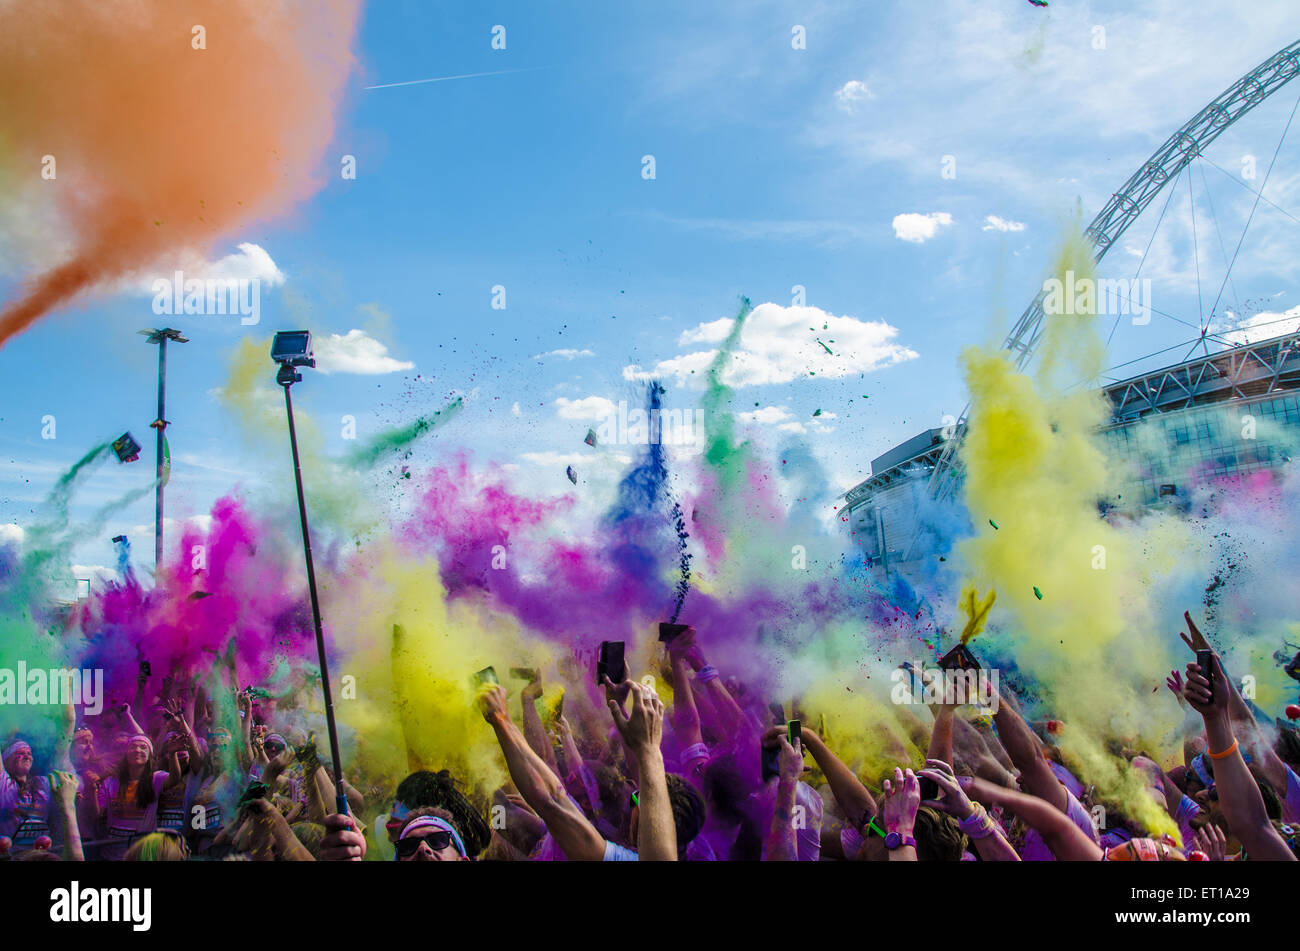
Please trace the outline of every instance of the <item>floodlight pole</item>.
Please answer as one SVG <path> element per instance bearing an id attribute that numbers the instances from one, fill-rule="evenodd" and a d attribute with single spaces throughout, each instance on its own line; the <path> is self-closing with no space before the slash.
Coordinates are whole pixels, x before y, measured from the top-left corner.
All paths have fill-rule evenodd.
<path id="1" fill-rule="evenodd" d="M 156 446 L 155 566 L 155 579 L 160 571 L 163 548 L 164 483 L 164 456 L 166 420 L 165 415 L 165 385 L 166 347 L 169 339 L 179 343 L 189 342 L 181 332 L 172 328 L 140 330 L 150 344 L 159 344 L 159 356 L 157 416 L 151 427 L 157 429 Z"/>
<path id="2" fill-rule="evenodd" d="M 161 564 L 163 545 L 163 523 L 164 501 L 163 471 L 165 417 L 165 363 L 168 334 L 159 333 L 159 361 L 157 407 L 157 417 L 154 425 L 157 431 L 156 442 L 156 473 L 155 538 L 155 579 L 157 579 Z"/>
<path id="3" fill-rule="evenodd" d="M 275 381 L 284 388 L 287 418 L 292 452 L 309 590 L 320 669 L 328 735 L 330 744 L 336 791 L 336 811 L 342 815 L 350 814 L 343 782 L 341 763 L 320 610 L 311 549 L 307 516 L 290 390 L 291 384 L 301 381 L 302 377 L 289 362 L 282 362 Z"/>

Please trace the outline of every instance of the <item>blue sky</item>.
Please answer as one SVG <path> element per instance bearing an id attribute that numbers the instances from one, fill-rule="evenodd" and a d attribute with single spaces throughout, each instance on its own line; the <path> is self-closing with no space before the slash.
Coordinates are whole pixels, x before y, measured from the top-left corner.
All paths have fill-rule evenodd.
<path id="1" fill-rule="evenodd" d="M 322 158 L 327 186 L 288 219 L 243 230 L 202 254 L 233 272 L 264 276 L 259 325 L 219 316 L 170 317 L 193 341 L 169 352 L 170 517 L 195 517 L 235 484 L 287 491 L 290 465 L 247 440 L 217 394 L 240 338 L 307 326 L 333 359 L 295 391 L 295 403 L 319 422 L 331 453 L 350 449 L 336 420 L 355 415 L 359 439 L 465 396 L 466 407 L 422 458 L 459 446 L 506 466 L 532 495 L 578 491 L 598 507 L 627 450 L 590 450 L 581 440 L 619 400 L 639 401 L 641 374 L 662 373 L 670 406 L 695 407 L 700 366 L 746 295 L 760 309 L 742 344 L 736 403 L 756 439 L 771 450 L 803 440 L 825 471 L 828 524 L 834 497 L 867 475 L 872 457 L 963 408 L 960 348 L 999 337 L 1034 295 L 1077 207 L 1087 221 L 1169 134 L 1240 75 L 1300 35 L 1300 10 L 1285 4 L 1056 2 L 1044 11 L 1020 0 L 977 3 L 441 4 L 380 0 L 367 5 L 336 141 Z M 152 477 L 156 350 L 134 331 L 159 324 L 148 293 L 118 285 L 53 314 L 0 350 L 5 398 L 0 423 L 0 523 L 30 525 L 55 479 L 88 448 L 129 428 L 147 448 L 139 464 L 101 466 L 73 502 L 74 521 Z M 1300 92 L 1295 82 L 1224 134 L 1186 181 L 1156 231 L 1164 193 L 1105 260 L 1103 275 L 1130 278 L 1145 247 L 1155 306 L 1173 316 L 1117 331 L 1108 362 L 1116 365 L 1195 337 L 1200 308 L 1209 311 L 1255 197 L 1280 136 Z M 1300 130 L 1291 130 L 1264 193 L 1251 225 L 1220 307 L 1219 324 L 1299 318 L 1293 245 L 1300 209 Z M 152 497 L 117 512 L 74 553 L 79 566 L 112 565 L 111 536 L 126 532 L 142 565 L 152 563 Z M 0 296 L 10 298 L 27 271 L 0 260 Z M 373 89 L 365 87 L 498 70 L 498 75 Z M 1182 358 L 1186 349 L 1115 372 L 1117 377 Z M 789 311 L 796 284 L 819 313 Z M 837 357 L 821 358 L 817 337 L 834 338 Z M 355 181 L 338 174 L 345 155 L 356 157 Z M 56 439 L 41 439 L 43 416 L 56 417 Z M 803 324 L 810 315 L 833 329 L 814 335 Z M 496 24 L 505 26 L 506 49 L 491 48 Z M 495 285 L 505 287 L 505 309 L 491 307 Z M 794 27 L 803 27 L 807 48 L 791 48 Z M 581 473 L 577 490 L 563 476 L 570 463 Z M 643 178 L 644 155 L 654 155 L 655 178 Z M 1258 177 L 1242 178 L 1251 155 Z"/>

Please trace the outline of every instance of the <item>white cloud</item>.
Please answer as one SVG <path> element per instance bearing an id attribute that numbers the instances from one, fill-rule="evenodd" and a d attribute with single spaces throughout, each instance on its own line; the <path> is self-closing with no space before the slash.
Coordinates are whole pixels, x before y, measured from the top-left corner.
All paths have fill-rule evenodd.
<path id="1" fill-rule="evenodd" d="M 182 251 L 173 259 L 137 273 L 117 284 L 119 292 L 150 296 L 155 295 L 154 282 L 159 279 L 172 281 L 176 270 L 182 271 L 185 280 L 249 281 L 257 280 L 262 288 L 277 287 L 285 283 L 286 277 L 266 250 L 251 241 L 237 244 L 238 251 L 214 261 L 208 261 L 200 254 L 191 250 Z"/>
<path id="2" fill-rule="evenodd" d="M 575 350 L 577 349 L 559 349 L 534 355 L 532 359 L 537 360 L 544 359 L 548 357 L 556 357 L 568 360 L 572 360 L 579 357 L 586 357 L 595 355 L 593 351 L 589 349 Z"/>
<path id="3" fill-rule="evenodd" d="M 737 418 L 741 421 L 768 425 L 782 422 L 793 418 L 791 413 L 785 407 L 768 406 L 755 410 L 737 414 Z"/>
<path id="4" fill-rule="evenodd" d="M 982 231 L 1015 232 L 1025 231 L 1026 225 L 1023 223 L 1004 219 L 996 215 L 991 214 L 986 216 Z"/>
<path id="5" fill-rule="evenodd" d="M 25 531 L 21 526 L 14 524 L 0 524 L 0 544 L 5 544 L 10 543 L 20 546 L 24 543 L 25 537 Z"/>
<path id="6" fill-rule="evenodd" d="M 1237 322 L 1233 330 L 1219 333 L 1219 336 L 1235 345 L 1254 343 L 1282 335 L 1295 333 L 1300 330 L 1300 305 L 1289 309 L 1283 313 L 1275 312 L 1261 312 Z"/>
<path id="7" fill-rule="evenodd" d="M 572 400 L 563 397 L 557 398 L 554 403 L 557 409 L 558 416 L 563 419 L 584 421 L 601 420 L 611 417 L 617 412 L 617 408 L 613 402 L 607 398 L 596 396 L 591 396 L 580 399 Z"/>
<path id="8" fill-rule="evenodd" d="M 940 227 L 946 227 L 952 225 L 952 216 L 946 212 L 934 212 L 929 214 L 905 213 L 895 216 L 892 223 L 896 237 L 901 240 L 916 243 L 922 243 L 934 237 Z"/>
<path id="9" fill-rule="evenodd" d="M 345 335 L 331 334 L 326 337 L 313 337 L 313 344 L 317 362 L 317 370 L 323 373 L 339 373 L 365 375 L 379 375 L 413 369 L 414 363 L 407 361 L 399 361 L 388 355 L 388 347 L 359 329 L 351 329 Z"/>
<path id="10" fill-rule="evenodd" d="M 874 94 L 865 83 L 858 80 L 850 80 L 836 91 L 835 96 L 840 106 L 846 110 L 851 109 L 855 103 L 875 98 Z"/>
<path id="11" fill-rule="evenodd" d="M 862 320 L 848 316 L 837 316 L 815 307 L 788 307 L 769 302 L 756 306 L 746 319 L 743 333 L 722 376 L 724 384 L 735 387 L 789 382 L 796 379 L 836 379 L 915 359 L 919 354 L 895 342 L 899 330 L 882 320 Z M 634 382 L 674 376 L 680 385 L 694 380 L 702 387 L 707 369 L 717 353 L 716 349 L 693 351 L 659 362 L 647 370 L 638 365 L 624 366 L 623 377 Z M 727 318 L 702 324 L 680 335 L 679 345 L 721 342 L 731 331 L 734 320 Z"/>
<path id="12" fill-rule="evenodd" d="M 516 417 L 520 417 L 522 414 L 521 408 L 519 402 L 513 402 L 511 409 L 511 414 Z"/>

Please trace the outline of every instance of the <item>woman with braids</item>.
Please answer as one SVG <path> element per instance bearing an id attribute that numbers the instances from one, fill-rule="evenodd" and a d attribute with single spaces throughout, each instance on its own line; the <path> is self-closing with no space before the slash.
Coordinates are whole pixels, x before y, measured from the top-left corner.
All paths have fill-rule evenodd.
<path id="1" fill-rule="evenodd" d="M 408 820 L 415 811 L 433 808 L 446 814 L 440 818 L 453 824 L 462 841 L 468 857 L 475 857 L 486 848 L 491 838 L 491 829 L 483 816 L 457 787 L 450 773 L 445 769 L 436 773 L 424 770 L 411 773 L 397 787 L 395 800 L 386 827 L 390 842 L 396 844 Z"/>

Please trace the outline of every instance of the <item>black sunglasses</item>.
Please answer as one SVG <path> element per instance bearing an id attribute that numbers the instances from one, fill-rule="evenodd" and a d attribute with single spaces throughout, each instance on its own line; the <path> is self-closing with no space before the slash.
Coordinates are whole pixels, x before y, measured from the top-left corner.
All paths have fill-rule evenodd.
<path id="1" fill-rule="evenodd" d="M 396 852 L 399 857 L 404 859 L 412 857 L 419 851 L 421 843 L 427 843 L 434 852 L 438 852 L 448 847 L 452 842 L 452 835 L 446 831 L 436 831 L 422 837 L 414 836 L 399 840 L 396 844 Z"/>

